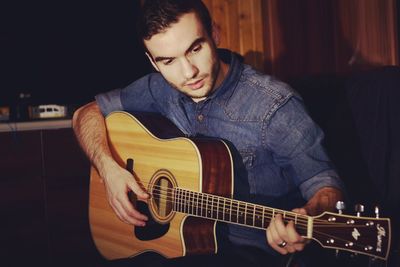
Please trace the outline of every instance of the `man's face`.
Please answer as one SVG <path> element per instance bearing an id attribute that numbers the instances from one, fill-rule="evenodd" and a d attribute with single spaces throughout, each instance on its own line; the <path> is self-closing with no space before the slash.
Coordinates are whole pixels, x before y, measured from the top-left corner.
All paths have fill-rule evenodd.
<path id="1" fill-rule="evenodd" d="M 211 36 L 205 30 L 201 22 L 194 13 L 187 13 L 182 16 L 177 23 L 173 24 L 163 32 L 153 35 L 150 40 L 145 40 L 145 44 L 150 54 L 149 56 L 153 65 L 173 87 L 192 98 L 196 102 L 201 101 L 212 92 L 215 88 L 221 84 L 224 78 L 224 71 L 220 67 L 220 62 L 217 56 L 215 43 Z"/>

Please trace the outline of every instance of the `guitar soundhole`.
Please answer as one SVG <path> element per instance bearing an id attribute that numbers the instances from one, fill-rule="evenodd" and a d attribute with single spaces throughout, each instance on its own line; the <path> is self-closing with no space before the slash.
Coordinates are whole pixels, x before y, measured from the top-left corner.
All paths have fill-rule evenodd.
<path id="1" fill-rule="evenodd" d="M 173 209 L 174 188 L 176 183 L 174 178 L 171 173 L 165 170 L 159 170 L 153 177 L 150 183 L 150 188 L 149 192 L 151 192 L 150 210 L 152 214 L 154 219 L 160 223 L 165 223 L 169 222 L 172 218 L 174 214 Z"/>

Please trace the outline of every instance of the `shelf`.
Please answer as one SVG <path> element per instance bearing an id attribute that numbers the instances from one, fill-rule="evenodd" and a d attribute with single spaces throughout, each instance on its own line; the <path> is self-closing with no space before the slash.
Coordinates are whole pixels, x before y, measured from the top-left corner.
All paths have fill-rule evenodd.
<path id="1" fill-rule="evenodd" d="M 26 131 L 35 130 L 48 129 L 52 129 L 71 128 L 72 126 L 72 120 L 70 119 L 64 119 L 60 120 L 40 120 L 36 121 L 18 122 L 1 122 L 0 125 L 0 132 L 9 132 Z"/>

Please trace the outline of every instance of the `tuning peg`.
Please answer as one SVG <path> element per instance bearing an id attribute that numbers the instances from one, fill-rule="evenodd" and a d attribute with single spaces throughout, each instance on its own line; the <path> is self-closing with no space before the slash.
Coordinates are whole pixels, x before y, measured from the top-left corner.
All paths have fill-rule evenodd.
<path id="1" fill-rule="evenodd" d="M 360 204 L 356 204 L 355 206 L 355 210 L 358 218 L 359 217 L 360 217 L 362 212 L 364 212 L 364 205 Z"/>
<path id="2" fill-rule="evenodd" d="M 379 218 L 379 214 L 380 210 L 379 211 L 379 206 L 375 206 L 374 211 L 376 219 L 377 218 Z"/>
<path id="3" fill-rule="evenodd" d="M 337 201 L 336 204 L 336 209 L 337 209 L 339 214 L 342 214 L 344 209 L 346 208 L 345 203 L 342 201 Z"/>
<path id="4" fill-rule="evenodd" d="M 342 201 L 337 201 L 335 206 L 339 214 L 343 214 L 343 210 L 345 209 L 345 203 Z M 336 249 L 335 254 L 336 258 L 339 258 L 339 251 L 340 250 Z"/>

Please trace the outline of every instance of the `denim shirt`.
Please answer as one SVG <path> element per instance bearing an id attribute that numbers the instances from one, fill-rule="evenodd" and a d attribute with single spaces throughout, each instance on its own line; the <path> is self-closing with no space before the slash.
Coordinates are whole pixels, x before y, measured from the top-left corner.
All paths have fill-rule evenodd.
<path id="1" fill-rule="evenodd" d="M 170 86 L 159 73 L 152 73 L 134 82 L 125 88 L 97 95 L 96 100 L 104 116 L 115 110 L 157 112 L 168 118 L 183 132 L 189 136 L 205 136 L 219 138 L 227 141 L 233 152 L 235 165 L 234 198 L 259 204 L 289 210 L 301 206 L 321 188 L 327 186 L 343 189 L 343 185 L 322 146 L 323 133 L 307 114 L 300 96 L 287 85 L 271 77 L 256 71 L 249 66 L 242 63 L 235 54 L 225 50 L 219 50 L 220 57 L 230 65 L 228 74 L 222 84 L 206 99 L 197 103 Z M 255 246 L 274 254 L 267 243 L 265 231 L 230 224 L 221 227 L 220 234 L 226 236 L 233 244 Z"/>

